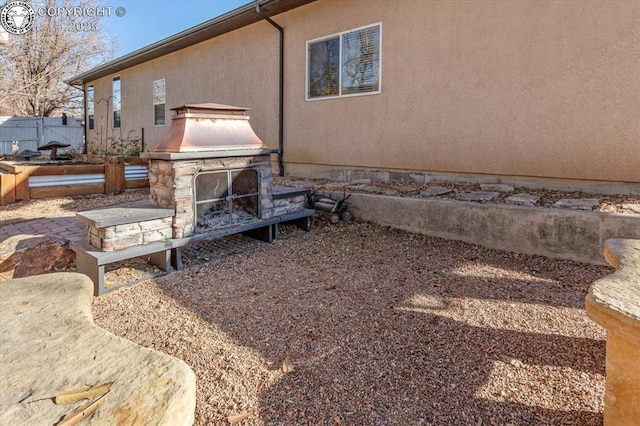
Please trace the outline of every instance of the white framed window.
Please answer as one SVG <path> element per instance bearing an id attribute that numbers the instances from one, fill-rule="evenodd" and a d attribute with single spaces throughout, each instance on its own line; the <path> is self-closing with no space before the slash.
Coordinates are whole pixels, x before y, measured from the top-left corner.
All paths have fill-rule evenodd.
<path id="1" fill-rule="evenodd" d="M 113 122 L 113 128 L 121 128 L 121 83 L 120 76 L 112 78 L 112 100 Z"/>
<path id="2" fill-rule="evenodd" d="M 86 99 L 87 119 L 88 129 L 92 130 L 95 128 L 94 109 L 94 85 L 88 85 L 86 91 Z"/>
<path id="3" fill-rule="evenodd" d="M 166 92 L 165 79 L 162 79 L 153 81 L 153 98 L 154 120 L 154 126 L 162 126 L 166 125 Z"/>
<path id="4" fill-rule="evenodd" d="M 349 96 L 381 93 L 381 73 L 382 23 L 374 24 L 316 39 L 307 42 L 307 70 L 306 86 L 307 100 L 322 99 Z"/>

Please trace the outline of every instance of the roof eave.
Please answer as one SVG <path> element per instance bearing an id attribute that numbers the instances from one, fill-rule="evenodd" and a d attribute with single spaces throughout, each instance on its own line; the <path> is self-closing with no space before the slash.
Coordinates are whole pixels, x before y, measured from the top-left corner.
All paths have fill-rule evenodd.
<path id="1" fill-rule="evenodd" d="M 256 11 L 256 6 L 260 6 L 262 13 L 270 17 L 309 3 L 316 0 L 256 0 L 224 14 L 181 32 L 106 63 L 66 80 L 68 84 L 77 86 L 118 72 L 122 70 L 182 49 L 257 22 L 263 19 Z"/>

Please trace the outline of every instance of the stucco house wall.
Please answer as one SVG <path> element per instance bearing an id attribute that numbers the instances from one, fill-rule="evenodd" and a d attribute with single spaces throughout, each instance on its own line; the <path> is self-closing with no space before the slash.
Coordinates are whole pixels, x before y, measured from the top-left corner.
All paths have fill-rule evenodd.
<path id="1" fill-rule="evenodd" d="M 151 150 L 160 140 L 170 125 L 171 108 L 194 103 L 214 102 L 251 108 L 251 125 L 265 142 L 272 141 L 277 147 L 278 135 L 277 117 L 278 105 L 278 35 L 268 24 L 260 23 L 220 36 L 181 50 L 121 71 L 87 84 L 94 84 L 96 102 L 111 95 L 113 77 L 120 76 L 122 98 L 121 125 L 122 133 L 141 136 L 143 127 L 146 150 Z M 153 81 L 165 78 L 166 96 L 166 125 L 154 126 L 153 91 Z M 103 102 L 95 105 L 95 130 L 87 130 L 87 140 L 99 140 L 101 126 L 106 126 L 107 104 Z M 112 127 L 112 115 L 109 115 L 109 126 Z"/>
<path id="2" fill-rule="evenodd" d="M 534 181 L 554 180 L 640 183 L 640 71 L 640 2 L 631 1 L 604 2 L 564 1 L 453 1 L 319 0 L 273 17 L 285 30 L 285 98 L 284 159 L 288 175 L 335 176 L 335 170 L 379 170 L 449 175 L 492 176 Z M 153 127 L 152 80 L 166 78 L 168 108 L 188 103 L 213 102 L 250 107 L 251 125 L 270 147 L 278 147 L 278 32 L 264 20 L 120 72 L 122 82 L 123 102 L 122 114 L 123 128 L 145 129 L 145 141 L 151 149 L 168 127 Z M 381 94 L 308 101 L 306 97 L 306 41 L 378 22 L 382 22 Z M 95 81 L 96 99 L 110 94 L 111 76 Z M 100 108 L 96 105 L 96 128 Z"/>

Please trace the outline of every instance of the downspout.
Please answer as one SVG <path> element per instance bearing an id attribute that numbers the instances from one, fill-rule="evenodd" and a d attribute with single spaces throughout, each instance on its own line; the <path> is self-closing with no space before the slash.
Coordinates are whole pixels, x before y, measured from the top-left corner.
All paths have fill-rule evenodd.
<path id="1" fill-rule="evenodd" d="M 280 48 L 279 57 L 279 141 L 277 157 L 279 172 L 279 176 L 284 176 L 283 152 L 284 144 L 284 63 L 284 32 L 283 28 L 262 12 L 260 3 L 256 7 L 256 13 L 273 26 L 279 31 Z"/>

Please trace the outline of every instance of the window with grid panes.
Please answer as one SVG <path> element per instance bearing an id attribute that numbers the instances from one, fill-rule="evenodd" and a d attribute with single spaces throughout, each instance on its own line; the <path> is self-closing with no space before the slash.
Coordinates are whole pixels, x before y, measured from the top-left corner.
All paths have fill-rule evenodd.
<path id="1" fill-rule="evenodd" d="M 307 42 L 307 99 L 317 99 L 365 94 L 380 93 L 381 59 L 381 23 L 374 24 Z"/>

